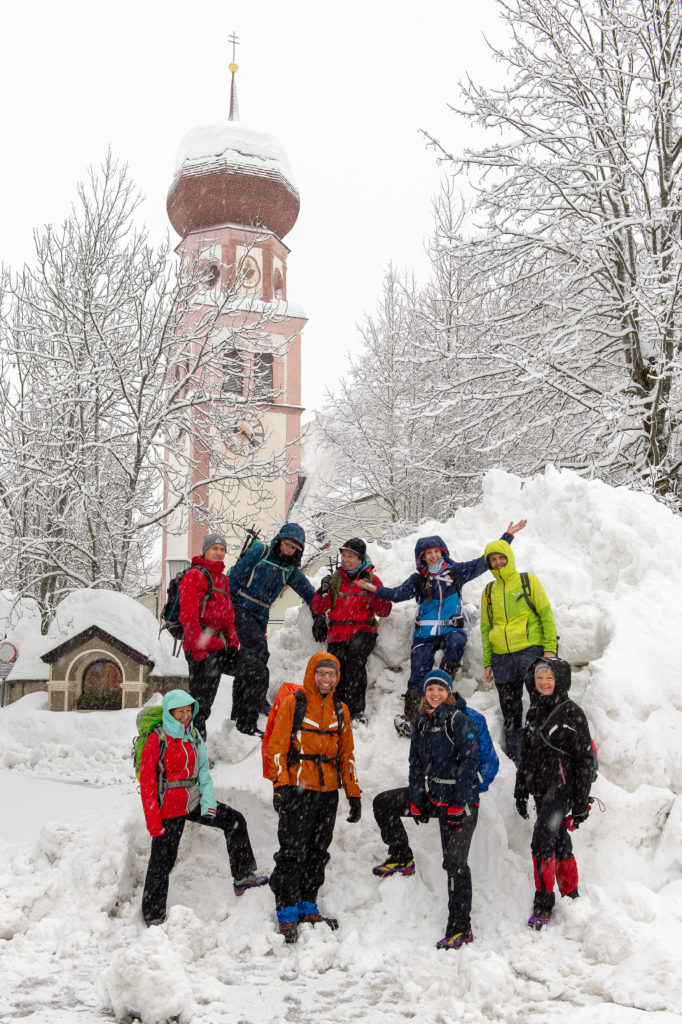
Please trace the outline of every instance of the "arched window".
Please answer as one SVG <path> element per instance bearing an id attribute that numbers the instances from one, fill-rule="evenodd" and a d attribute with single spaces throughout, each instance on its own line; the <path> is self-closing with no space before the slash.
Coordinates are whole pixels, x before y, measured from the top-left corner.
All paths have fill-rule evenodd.
<path id="1" fill-rule="evenodd" d="M 83 675 L 82 692 L 75 706 L 80 709 L 99 710 L 120 709 L 122 705 L 122 692 L 121 688 L 122 676 L 119 666 L 108 659 L 98 659 L 88 665 Z"/>
<path id="2" fill-rule="evenodd" d="M 222 394 L 242 397 L 243 393 L 243 363 L 242 356 L 236 348 L 232 348 L 225 353 L 223 367 Z"/>

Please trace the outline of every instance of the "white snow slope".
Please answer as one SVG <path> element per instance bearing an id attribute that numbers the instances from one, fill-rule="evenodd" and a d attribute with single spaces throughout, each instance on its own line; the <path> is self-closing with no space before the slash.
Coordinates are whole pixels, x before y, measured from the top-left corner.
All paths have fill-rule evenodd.
<path id="1" fill-rule="evenodd" d="M 417 862 L 416 877 L 377 880 L 370 870 L 385 854 L 370 809 L 374 794 L 406 782 L 408 743 L 396 736 L 391 722 L 406 682 L 413 603 L 396 606 L 370 662 L 369 727 L 356 732 L 357 760 L 364 791 L 362 822 L 349 826 L 343 796 L 321 905 L 341 918 L 339 932 L 304 926 L 298 945 L 286 948 L 275 930 L 272 894 L 265 888 L 234 897 L 222 837 L 213 830 L 187 826 L 171 881 L 167 924 L 146 930 L 140 919 L 141 890 L 149 847 L 129 758 L 135 712 L 49 714 L 42 695 L 33 695 L 0 712 L 0 772 L 2 776 L 0 932 L 0 1022 L 101 1024 L 102 1019 L 258 1024 L 269 1022 L 460 1022 L 520 1021 L 571 1024 L 667 1024 L 682 1017 L 682 752 L 682 710 L 677 641 L 682 635 L 682 521 L 646 497 L 553 471 L 526 481 L 496 471 L 486 478 L 484 501 L 444 524 L 426 523 L 419 534 L 441 533 L 456 559 L 472 558 L 513 519 L 528 516 L 529 526 L 514 540 L 518 567 L 539 574 L 554 604 L 563 654 L 574 666 L 573 696 L 587 711 L 602 764 L 593 792 L 607 805 L 573 835 L 581 876 L 581 899 L 560 901 L 548 929 L 532 933 L 525 924 L 531 905 L 530 825 L 515 814 L 512 764 L 502 755 L 500 775 L 483 799 L 470 860 L 474 878 L 473 944 L 458 951 L 436 951 L 446 920 L 446 887 L 436 826 L 408 826 Z M 270 785 L 261 778 L 260 749 L 226 723 L 231 681 L 225 678 L 210 723 L 209 747 L 218 797 L 245 812 L 261 869 L 269 869 L 277 838 Z M 307 611 L 293 612 L 271 643 L 271 694 L 283 679 L 299 680 L 312 645 Z M 494 739 L 501 739 L 496 694 L 482 684 L 480 638 L 474 628 L 458 687 L 487 717 Z M 413 568 L 414 535 L 370 552 L 385 583 L 399 583 Z M 476 607 L 486 576 L 465 587 L 465 600 Z"/>

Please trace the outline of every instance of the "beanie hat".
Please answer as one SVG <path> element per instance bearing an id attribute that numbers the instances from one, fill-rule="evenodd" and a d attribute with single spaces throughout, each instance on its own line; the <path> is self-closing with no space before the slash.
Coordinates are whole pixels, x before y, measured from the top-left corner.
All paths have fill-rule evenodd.
<path id="1" fill-rule="evenodd" d="M 338 677 L 338 666 L 336 662 L 330 659 L 319 660 L 315 665 L 316 670 L 323 667 L 328 668 L 333 668 Z"/>
<path id="2" fill-rule="evenodd" d="M 366 545 L 362 538 L 354 537 L 345 542 L 339 549 L 339 551 L 347 550 L 357 555 L 361 561 L 364 561 L 366 556 Z"/>
<path id="3" fill-rule="evenodd" d="M 227 548 L 227 544 L 224 536 L 218 533 L 208 533 L 203 541 L 202 548 L 202 556 L 204 556 L 207 550 L 212 546 L 216 544 L 219 544 Z"/>
<path id="4" fill-rule="evenodd" d="M 424 694 L 428 685 L 438 685 L 444 688 L 450 693 L 452 693 L 452 679 L 450 675 L 441 669 L 433 669 L 425 675 L 423 686 Z"/>

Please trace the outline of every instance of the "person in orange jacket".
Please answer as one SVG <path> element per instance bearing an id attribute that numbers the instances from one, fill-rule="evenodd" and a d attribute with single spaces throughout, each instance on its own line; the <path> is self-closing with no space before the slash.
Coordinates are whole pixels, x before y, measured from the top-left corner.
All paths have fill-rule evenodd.
<path id="1" fill-rule="evenodd" d="M 350 804 L 349 822 L 357 823 L 361 816 L 361 792 L 355 769 L 353 735 L 347 706 L 333 697 L 340 673 L 338 658 L 319 651 L 309 661 L 305 672 L 303 704 L 300 695 L 291 694 L 280 704 L 266 752 L 271 776 L 274 781 L 273 805 L 279 816 L 278 831 L 279 850 L 275 855 L 275 867 L 270 879 L 270 886 L 275 896 L 279 930 L 289 944 L 296 941 L 298 922 L 325 922 L 332 928 L 338 927 L 335 919 L 322 917 L 317 904 L 317 894 L 323 883 L 336 819 L 339 789 L 342 785 Z"/>

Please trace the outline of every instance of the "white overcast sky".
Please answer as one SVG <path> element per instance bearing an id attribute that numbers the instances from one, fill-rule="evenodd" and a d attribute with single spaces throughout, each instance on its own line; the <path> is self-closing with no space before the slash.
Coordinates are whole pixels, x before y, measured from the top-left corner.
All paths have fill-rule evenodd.
<path id="1" fill-rule="evenodd" d="M 346 370 L 348 350 L 359 346 L 356 326 L 376 305 L 386 264 L 414 268 L 421 280 L 427 272 L 422 242 L 430 229 L 430 204 L 443 172 L 418 130 L 429 129 L 457 151 L 472 139 L 471 129 L 447 108 L 458 100 L 458 83 L 468 75 L 487 83 L 500 76 L 482 36 L 504 38 L 494 0 L 350 0 L 338 5 L 318 0 L 262 0 L 258 3 L 177 2 L 173 0 L 118 0 L 114 3 L 71 0 L 17 4 L 4 0 L 2 7 L 0 210 L 0 260 L 14 267 L 31 258 L 33 227 L 62 220 L 88 164 L 100 162 L 108 146 L 127 164 L 147 199 L 143 215 L 155 239 L 170 231 L 164 206 L 180 141 L 191 128 L 227 118 L 231 51 L 227 39 L 234 29 L 242 40 L 237 56 L 241 121 L 276 135 L 287 150 L 301 196 L 300 220 L 285 240 L 290 249 L 288 282 L 289 298 L 304 307 L 309 318 L 303 349 L 303 400 L 308 409 L 321 405 L 324 390 Z"/>

